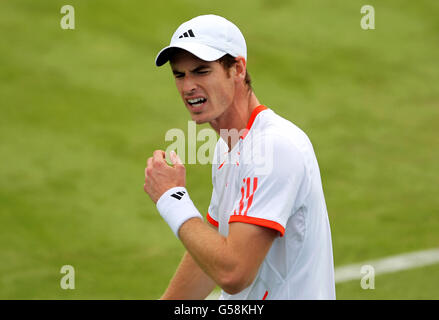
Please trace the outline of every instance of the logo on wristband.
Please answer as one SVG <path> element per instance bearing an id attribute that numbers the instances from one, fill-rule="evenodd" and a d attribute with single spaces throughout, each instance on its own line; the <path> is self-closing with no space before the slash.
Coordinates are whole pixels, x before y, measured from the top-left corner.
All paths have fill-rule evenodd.
<path id="1" fill-rule="evenodd" d="M 171 197 L 173 197 L 177 199 L 177 200 L 181 200 L 181 199 L 184 195 L 187 192 L 183 191 L 179 191 L 181 192 L 177 192 L 171 195 Z"/>

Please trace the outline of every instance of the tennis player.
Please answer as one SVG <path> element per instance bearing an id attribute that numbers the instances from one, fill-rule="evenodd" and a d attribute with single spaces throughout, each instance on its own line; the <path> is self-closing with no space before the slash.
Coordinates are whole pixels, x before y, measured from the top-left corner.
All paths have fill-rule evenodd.
<path id="1" fill-rule="evenodd" d="M 296 126 L 259 102 L 251 86 L 251 81 L 247 71 L 247 52 L 245 39 L 239 29 L 230 21 L 215 15 L 202 15 L 194 18 L 182 24 L 173 35 L 169 46 L 160 51 L 156 58 L 156 65 L 160 66 L 169 61 L 178 91 L 191 117 L 197 124 L 208 123 L 221 135 L 216 145 L 212 170 L 213 191 L 205 222 L 190 197 L 190 192 L 185 187 L 185 167 L 175 151 L 170 153 L 171 165 L 167 164 L 164 151 L 157 149 L 147 161 L 144 190 L 156 204 L 161 215 L 187 250 L 162 299 L 205 299 L 217 285 L 223 289 L 220 299 L 335 299 L 334 269 L 330 228 L 318 163 L 311 143 L 306 134 Z M 239 132 L 234 140 L 232 132 Z"/>

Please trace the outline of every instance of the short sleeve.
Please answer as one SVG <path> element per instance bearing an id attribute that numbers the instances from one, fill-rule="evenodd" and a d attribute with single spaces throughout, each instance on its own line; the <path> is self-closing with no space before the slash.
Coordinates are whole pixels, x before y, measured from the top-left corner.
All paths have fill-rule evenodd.
<path id="1" fill-rule="evenodd" d="M 275 136 L 265 140 L 265 145 L 269 147 L 261 157 L 250 159 L 247 155 L 243 164 L 242 173 L 240 176 L 240 182 L 241 186 L 234 205 L 234 209 L 229 219 L 229 223 L 238 222 L 248 223 L 270 228 L 279 231 L 280 235 L 284 235 L 287 222 L 292 213 L 300 189 L 305 176 L 305 165 L 303 156 L 297 148 L 288 138 L 281 136 Z M 261 163 L 264 165 L 261 171 Z"/>

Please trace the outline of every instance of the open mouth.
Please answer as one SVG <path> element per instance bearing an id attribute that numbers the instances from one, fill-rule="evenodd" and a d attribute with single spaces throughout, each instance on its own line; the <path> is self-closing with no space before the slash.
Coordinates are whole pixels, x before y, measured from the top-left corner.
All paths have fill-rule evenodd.
<path id="1" fill-rule="evenodd" d="M 189 99 L 186 100 L 188 104 L 192 107 L 198 107 L 204 104 L 207 100 L 206 98 L 202 98 L 203 97 L 199 98 Z"/>

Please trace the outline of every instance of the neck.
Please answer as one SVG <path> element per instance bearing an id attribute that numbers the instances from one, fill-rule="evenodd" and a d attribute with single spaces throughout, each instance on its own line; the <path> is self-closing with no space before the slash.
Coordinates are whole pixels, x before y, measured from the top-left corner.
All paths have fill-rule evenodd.
<path id="1" fill-rule="evenodd" d="M 229 138 L 234 136 L 231 130 L 235 130 L 239 133 L 241 130 L 245 129 L 250 118 L 251 114 L 256 107 L 260 105 L 258 100 L 253 91 L 239 99 L 235 99 L 233 103 L 229 107 L 221 116 L 210 122 L 211 127 L 219 134 L 228 145 L 230 151 L 239 140 L 239 139 Z"/>

